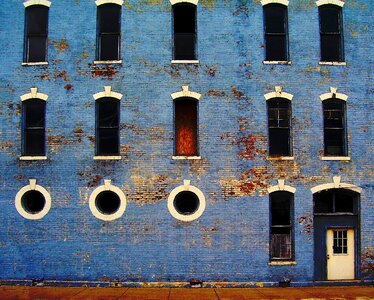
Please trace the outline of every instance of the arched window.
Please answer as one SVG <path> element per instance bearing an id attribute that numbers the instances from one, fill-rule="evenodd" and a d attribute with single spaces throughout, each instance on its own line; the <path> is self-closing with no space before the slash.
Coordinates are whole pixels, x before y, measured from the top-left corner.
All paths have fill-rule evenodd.
<path id="1" fill-rule="evenodd" d="M 344 62 L 343 32 L 342 7 L 336 5 L 326 4 L 319 6 L 320 35 L 321 59 L 322 62 Z"/>
<path id="2" fill-rule="evenodd" d="M 288 48 L 288 27 L 287 6 L 281 4 L 275 3 L 271 3 L 263 6 L 264 16 L 265 40 L 265 47 L 266 61 L 289 61 Z"/>
<path id="3" fill-rule="evenodd" d="M 106 156 L 119 155 L 119 133 L 120 111 L 120 102 L 118 99 L 111 97 L 104 97 L 96 100 L 96 156 Z"/>
<path id="4" fill-rule="evenodd" d="M 267 101 L 268 115 L 268 123 L 269 145 L 269 156 L 292 156 L 291 128 L 291 103 L 288 99 L 282 98 L 272 98 Z"/>
<path id="5" fill-rule="evenodd" d="M 193 98 L 185 97 L 175 99 L 174 103 L 175 113 L 174 111 L 175 121 L 175 156 L 199 156 L 198 145 L 198 107 L 197 100 Z"/>
<path id="6" fill-rule="evenodd" d="M 32 4 L 36 1 L 28 1 L 23 4 L 26 6 L 25 11 L 25 18 L 24 41 L 24 63 L 41 63 L 47 61 L 47 49 L 48 27 L 48 17 L 50 2 L 48 1 L 39 1 L 45 4 L 41 5 L 36 5 Z"/>
<path id="7" fill-rule="evenodd" d="M 314 199 L 314 214 L 340 214 L 344 213 L 349 214 L 357 214 L 358 208 L 358 198 L 359 194 L 351 190 L 338 188 L 323 190 L 318 192 L 313 195 Z"/>
<path id="8" fill-rule="evenodd" d="M 106 3 L 98 6 L 97 9 L 97 61 L 116 61 L 120 60 L 121 29 L 121 5 L 113 3 Z"/>
<path id="9" fill-rule="evenodd" d="M 22 101 L 22 156 L 46 156 L 45 141 L 45 123 L 46 101 L 41 99 L 34 98 Z"/>
<path id="10" fill-rule="evenodd" d="M 184 3 L 178 3 L 173 5 L 173 9 L 174 47 L 174 60 L 196 60 L 196 46 L 197 42 L 196 19 L 196 5 L 189 3 L 182 2 Z"/>
<path id="11" fill-rule="evenodd" d="M 323 108 L 324 124 L 324 156 L 347 156 L 347 149 L 346 126 L 346 105 L 345 101 L 338 99 L 331 99 L 333 98 L 322 101 Z"/>

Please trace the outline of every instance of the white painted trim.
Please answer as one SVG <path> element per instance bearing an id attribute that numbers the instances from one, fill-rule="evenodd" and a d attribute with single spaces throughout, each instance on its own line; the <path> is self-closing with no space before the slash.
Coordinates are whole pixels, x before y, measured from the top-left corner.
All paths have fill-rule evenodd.
<path id="1" fill-rule="evenodd" d="M 34 5 L 41 5 L 49 7 L 51 6 L 51 2 L 46 0 L 30 0 L 25 2 L 22 4 L 26 7 L 28 7 Z"/>
<path id="2" fill-rule="evenodd" d="M 33 66 L 44 65 L 48 65 L 48 62 L 24 62 L 20 65 L 25 66 Z"/>
<path id="3" fill-rule="evenodd" d="M 121 100 L 123 96 L 122 94 L 115 92 L 114 93 L 111 89 L 113 88 L 110 86 L 104 86 L 104 92 L 100 92 L 93 95 L 95 101 L 101 98 L 108 97 L 115 98 L 119 100 Z"/>
<path id="4" fill-rule="evenodd" d="M 20 189 L 16 195 L 15 200 L 15 206 L 17 210 L 20 215 L 27 219 L 34 220 L 42 219 L 49 211 L 51 207 L 51 196 L 47 190 L 41 186 L 36 184 L 36 179 L 30 179 L 29 181 L 29 185 L 27 185 Z M 22 199 L 23 195 L 29 191 L 33 191 L 34 190 L 40 192 L 43 196 L 45 200 L 45 204 L 43 209 L 38 213 L 34 214 L 27 212 L 24 208 L 22 204 Z"/>
<path id="5" fill-rule="evenodd" d="M 169 195 L 167 202 L 167 206 L 170 213 L 173 217 L 181 221 L 188 222 L 198 219 L 203 213 L 206 207 L 206 204 L 205 197 L 201 190 L 194 186 L 190 185 L 190 180 L 184 180 L 184 184 L 173 189 Z M 199 206 L 198 210 L 194 213 L 190 215 L 185 215 L 181 214 L 175 209 L 174 204 L 174 200 L 177 195 L 178 194 L 183 191 L 189 191 L 193 193 L 198 197 L 199 201 Z"/>
<path id="6" fill-rule="evenodd" d="M 48 97 L 48 95 L 47 94 L 39 93 L 37 88 L 31 88 L 31 92 L 20 96 L 22 102 L 23 101 L 31 99 L 40 99 L 46 101 L 47 101 Z"/>
<path id="7" fill-rule="evenodd" d="M 282 98 L 287 99 L 291 101 L 293 99 L 293 95 L 289 93 L 283 92 L 281 86 L 275 86 L 275 92 L 271 92 L 264 95 L 266 101 L 269 100 L 273 98 Z"/>
<path id="8" fill-rule="evenodd" d="M 320 65 L 326 65 L 341 66 L 345 66 L 348 64 L 345 62 L 324 62 L 320 61 L 319 64 Z"/>
<path id="9" fill-rule="evenodd" d="M 324 161 L 349 161 L 352 159 L 348 156 L 321 156 L 320 159 Z"/>
<path id="10" fill-rule="evenodd" d="M 287 161 L 294 160 L 294 156 L 284 156 L 276 157 L 268 156 L 266 159 L 270 161 L 275 161 L 279 160 L 279 161 L 283 160 Z"/>
<path id="11" fill-rule="evenodd" d="M 268 265 L 275 266 L 293 265 L 297 265 L 297 262 L 295 261 L 272 261 L 268 263 Z"/>
<path id="12" fill-rule="evenodd" d="M 180 3 L 190 3 L 196 5 L 197 5 L 198 1 L 199 0 L 170 0 L 171 5 L 174 5 Z"/>
<path id="13" fill-rule="evenodd" d="M 112 221 L 117 219 L 121 217 L 125 211 L 126 209 L 127 202 L 126 197 L 122 190 L 119 188 L 111 184 L 111 180 L 104 180 L 104 185 L 102 185 L 96 188 L 91 194 L 89 198 L 89 207 L 93 215 L 97 218 L 106 221 Z M 99 211 L 96 206 L 96 198 L 100 193 L 106 191 L 110 191 L 116 193 L 120 199 L 120 205 L 118 209 L 115 213 L 111 214 L 104 214 Z"/>
<path id="14" fill-rule="evenodd" d="M 122 60 L 112 60 L 108 61 L 95 61 L 92 63 L 97 64 L 122 64 Z"/>
<path id="15" fill-rule="evenodd" d="M 293 194 L 295 194 L 296 190 L 296 188 L 284 184 L 285 180 L 283 179 L 278 179 L 278 185 L 272 186 L 267 189 L 267 190 L 269 194 L 274 192 L 281 191 L 285 191 L 289 192 Z"/>
<path id="16" fill-rule="evenodd" d="M 174 64 L 199 64 L 199 60 L 172 60 L 171 63 Z"/>
<path id="17" fill-rule="evenodd" d="M 363 189 L 355 185 L 345 183 L 341 183 L 341 176 L 334 176 L 333 178 L 333 182 L 319 185 L 312 188 L 311 187 L 311 192 L 314 194 L 321 191 L 325 190 L 334 189 L 340 189 L 338 188 L 351 190 L 353 191 L 361 194 L 362 190 Z"/>
<path id="18" fill-rule="evenodd" d="M 187 97 L 193 98 L 197 100 L 200 100 L 201 96 L 202 95 L 196 92 L 189 91 L 189 86 L 187 85 L 183 85 L 182 87 L 182 91 L 171 94 L 171 96 L 173 100 L 177 100 L 178 98 Z"/>
<path id="19" fill-rule="evenodd" d="M 95 3 L 98 6 L 105 4 L 116 4 L 122 6 L 123 4 L 123 0 L 96 0 Z"/>
<path id="20" fill-rule="evenodd" d="M 200 160 L 201 158 L 201 156 L 172 156 L 172 159 L 175 160 Z"/>
<path id="21" fill-rule="evenodd" d="M 289 5 L 289 1 L 287 0 L 261 0 L 262 7 L 263 6 L 270 4 L 281 4 L 287 6 Z"/>
<path id="22" fill-rule="evenodd" d="M 339 0 L 318 0 L 317 2 L 316 0 L 316 5 L 319 6 L 330 4 L 335 5 L 342 7 L 344 6 L 344 2 Z"/>
<path id="23" fill-rule="evenodd" d="M 268 65 L 290 65 L 293 63 L 290 61 L 263 61 L 263 64 Z"/>
<path id="24" fill-rule="evenodd" d="M 321 101 L 324 101 L 330 99 L 341 99 L 339 100 L 347 101 L 348 97 L 349 96 L 341 93 L 337 93 L 337 88 L 333 87 L 330 87 L 330 93 L 326 93 L 319 96 Z"/>
<path id="25" fill-rule="evenodd" d="M 21 156 L 20 155 L 19 160 L 26 161 L 41 160 L 47 160 L 47 156 Z"/>
<path id="26" fill-rule="evenodd" d="M 94 156 L 93 159 L 96 160 L 120 160 L 123 158 L 120 156 Z"/>

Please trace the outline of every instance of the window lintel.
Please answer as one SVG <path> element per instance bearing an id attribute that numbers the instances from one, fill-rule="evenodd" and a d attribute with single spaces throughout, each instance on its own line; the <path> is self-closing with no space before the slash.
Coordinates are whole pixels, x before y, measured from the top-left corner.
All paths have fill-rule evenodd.
<path id="1" fill-rule="evenodd" d="M 178 100 L 178 98 L 189 97 L 189 98 L 193 98 L 197 100 L 200 100 L 201 96 L 201 94 L 189 90 L 189 86 L 188 85 L 184 85 L 183 87 L 182 85 L 182 91 L 171 94 L 172 99 L 174 100 Z"/>
<path id="2" fill-rule="evenodd" d="M 271 99 L 274 98 L 282 98 L 287 99 L 291 101 L 293 99 L 293 95 L 289 93 L 283 92 L 282 87 L 280 86 L 275 86 L 275 91 L 273 92 L 268 93 L 264 95 L 266 101 Z"/>
<path id="3" fill-rule="evenodd" d="M 341 181 L 341 176 L 334 176 L 333 178 L 333 182 L 319 185 L 312 188 L 311 189 L 312 194 L 314 194 L 321 191 L 331 189 L 347 189 L 358 193 L 361 194 L 362 190 L 362 188 L 352 184 L 343 183 L 339 182 Z"/>
<path id="4" fill-rule="evenodd" d="M 285 180 L 283 179 L 278 179 L 278 185 L 272 186 L 269 189 L 268 187 L 268 192 L 269 194 L 275 192 L 280 191 L 284 191 L 289 192 L 293 194 L 295 194 L 296 190 L 296 188 L 284 184 Z"/>
<path id="5" fill-rule="evenodd" d="M 348 96 L 342 93 L 337 93 L 337 88 L 333 87 L 330 87 L 330 91 L 331 92 L 320 95 L 320 100 L 323 101 L 331 99 L 336 99 L 340 100 L 347 101 L 348 97 Z"/>
<path id="6" fill-rule="evenodd" d="M 261 0 L 262 7 L 263 6 L 270 4 L 280 4 L 286 6 L 290 5 L 288 0 Z"/>
<path id="7" fill-rule="evenodd" d="M 51 6 L 51 2 L 46 0 L 30 0 L 25 2 L 22 4 L 26 7 L 28 7 L 34 5 L 41 5 L 49 7 Z"/>
<path id="8" fill-rule="evenodd" d="M 343 1 L 337 0 L 320 0 L 316 1 L 316 3 L 317 6 L 327 5 L 332 4 L 330 5 L 335 5 L 341 7 L 343 7 L 345 3 Z"/>
<path id="9" fill-rule="evenodd" d="M 20 96 L 22 102 L 23 101 L 31 99 L 38 99 L 42 100 L 47 101 L 48 97 L 48 95 L 47 94 L 39 93 L 37 88 L 31 88 L 31 92 Z"/>
<path id="10" fill-rule="evenodd" d="M 174 5 L 180 3 L 188 3 L 192 4 L 197 5 L 199 0 L 170 0 L 171 5 Z"/>
<path id="11" fill-rule="evenodd" d="M 93 97 L 95 101 L 101 99 L 99 98 L 109 97 L 114 98 L 120 100 L 122 99 L 123 95 L 121 93 L 113 92 L 111 86 L 104 86 L 104 91 L 102 92 L 97 93 L 93 95 Z"/>
<path id="12" fill-rule="evenodd" d="M 95 3 L 98 6 L 105 4 L 116 4 L 122 6 L 123 4 L 123 0 L 96 0 Z"/>

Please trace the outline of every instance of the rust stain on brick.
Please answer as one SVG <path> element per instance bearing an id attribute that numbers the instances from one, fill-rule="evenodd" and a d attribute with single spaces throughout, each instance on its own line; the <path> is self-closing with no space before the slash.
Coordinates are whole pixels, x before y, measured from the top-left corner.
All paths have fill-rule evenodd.
<path id="1" fill-rule="evenodd" d="M 14 146 L 12 142 L 10 141 L 2 141 L 0 144 L 0 149 L 3 150 L 8 150 L 12 148 Z"/>
<path id="2" fill-rule="evenodd" d="M 243 92 L 238 90 L 236 86 L 231 86 L 231 90 L 233 94 L 236 99 L 241 99 L 244 95 L 244 93 Z"/>
<path id="3" fill-rule="evenodd" d="M 69 44 L 67 43 L 67 39 L 65 38 L 63 38 L 57 41 L 52 41 L 53 46 L 56 48 L 56 53 L 58 54 L 62 52 L 63 52 L 69 48 Z"/>
<path id="4" fill-rule="evenodd" d="M 50 149 L 51 153 L 58 153 L 61 146 L 69 145 L 73 144 L 73 140 L 69 139 L 62 135 L 49 135 L 47 138 L 47 142 L 48 146 Z"/>
<path id="5" fill-rule="evenodd" d="M 269 186 L 269 181 L 271 177 L 268 172 L 265 166 L 264 167 L 252 168 L 242 173 L 240 179 L 239 184 L 239 188 L 241 192 L 246 195 L 255 195 L 257 191 L 262 195 L 266 194 Z"/>
<path id="6" fill-rule="evenodd" d="M 82 142 L 82 138 L 86 135 L 83 129 L 79 127 L 77 127 L 73 129 L 73 133 L 76 138 L 77 138 L 77 142 L 80 143 Z"/>
<path id="7" fill-rule="evenodd" d="M 69 81 L 69 78 L 67 76 L 67 71 L 64 70 L 64 71 L 54 73 L 54 78 L 56 79 L 60 78 L 64 80 L 65 81 Z"/>
<path id="8" fill-rule="evenodd" d="M 226 93 L 224 91 L 220 91 L 215 89 L 210 89 L 207 93 L 206 95 L 208 96 L 215 97 L 222 97 L 226 96 Z"/>
<path id="9" fill-rule="evenodd" d="M 67 84 L 63 87 L 68 91 L 69 91 L 73 89 L 73 85 L 69 84 Z"/>
<path id="10" fill-rule="evenodd" d="M 117 73 L 119 72 L 116 68 L 109 64 L 104 66 L 101 66 L 92 64 L 88 64 L 91 70 L 91 73 L 92 77 L 96 78 L 97 77 L 105 77 L 109 80 L 112 80 Z"/>
<path id="11" fill-rule="evenodd" d="M 210 66 L 206 65 L 205 68 L 205 70 L 206 74 L 210 76 L 210 77 L 214 77 L 215 76 L 217 71 L 217 67 L 215 66 Z"/>

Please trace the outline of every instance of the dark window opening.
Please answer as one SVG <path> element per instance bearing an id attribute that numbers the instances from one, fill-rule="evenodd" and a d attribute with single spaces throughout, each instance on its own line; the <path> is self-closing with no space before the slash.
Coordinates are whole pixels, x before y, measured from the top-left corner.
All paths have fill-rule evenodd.
<path id="1" fill-rule="evenodd" d="M 343 48 L 342 20 L 342 11 L 341 7 L 334 5 L 324 5 L 319 7 L 320 30 L 321 44 L 321 61 L 326 62 L 340 62 L 344 61 Z"/>
<path id="2" fill-rule="evenodd" d="M 269 156 L 292 156 L 291 145 L 291 105 L 290 101 L 285 99 L 279 98 L 275 98 L 267 101 L 268 109 L 269 151 Z"/>
<path id="3" fill-rule="evenodd" d="M 25 211 L 32 214 L 36 214 L 40 212 L 44 209 L 45 205 L 46 202 L 44 197 L 43 194 L 38 191 L 34 190 L 26 192 L 22 197 L 21 200 L 21 204 Z"/>
<path id="4" fill-rule="evenodd" d="M 195 193 L 187 191 L 184 191 L 177 194 L 174 200 L 174 206 L 177 212 L 183 215 L 190 215 L 196 212 L 200 206 L 200 202 L 198 197 Z"/>
<path id="5" fill-rule="evenodd" d="M 118 100 L 113 98 L 105 97 L 107 98 L 102 98 L 96 101 L 96 155 L 119 155 L 119 131 L 120 109 L 120 104 Z"/>
<path id="6" fill-rule="evenodd" d="M 23 126 L 23 136 L 22 155 L 39 156 L 45 156 L 45 114 L 46 102 L 42 100 L 38 99 L 31 99 L 22 102 Z"/>
<path id="7" fill-rule="evenodd" d="M 196 5 L 188 4 L 182 3 L 184 4 L 179 4 L 173 5 L 174 34 L 174 60 L 196 60 L 196 43 L 197 39 L 196 28 Z"/>
<path id="8" fill-rule="evenodd" d="M 346 133 L 346 120 L 345 113 L 346 109 L 345 102 L 341 100 L 330 99 L 330 100 L 323 101 L 324 128 L 324 152 L 326 156 L 347 156 Z"/>
<path id="9" fill-rule="evenodd" d="M 193 99 L 189 98 L 184 98 L 182 99 L 178 99 L 174 102 L 175 108 L 175 154 L 178 156 L 198 156 L 198 112 L 197 101 Z"/>
<path id="10" fill-rule="evenodd" d="M 348 241 L 347 236 L 347 230 L 334 230 L 333 233 L 333 253 L 336 254 L 348 254 L 348 250 L 347 241 Z"/>
<path id="11" fill-rule="evenodd" d="M 116 4 L 106 4 L 98 6 L 97 11 L 97 59 L 101 61 L 120 60 L 120 53 L 121 19 L 121 6 Z"/>
<path id="12" fill-rule="evenodd" d="M 273 260 L 289 260 L 293 259 L 293 235 L 292 230 L 293 224 L 293 195 L 288 192 L 275 192 L 270 194 L 270 258 Z"/>
<path id="13" fill-rule="evenodd" d="M 41 5 L 33 5 L 26 8 L 25 13 L 25 26 L 24 49 L 24 62 L 28 63 L 35 62 L 46 62 L 47 47 L 48 25 L 48 14 L 49 8 L 45 6 Z"/>
<path id="14" fill-rule="evenodd" d="M 288 61 L 288 28 L 287 11 L 287 7 L 283 5 L 277 4 L 268 4 L 263 7 L 264 13 L 265 40 L 266 56 L 266 61 Z"/>
<path id="15" fill-rule="evenodd" d="M 325 190 L 314 194 L 314 213 L 327 213 L 331 214 L 338 213 L 347 213 L 351 214 L 353 213 L 357 213 L 357 194 L 351 191 L 342 189 L 333 189 L 329 190 Z"/>
<path id="16" fill-rule="evenodd" d="M 98 210 L 103 214 L 104 214 L 108 215 L 113 214 L 119 209 L 121 202 L 119 196 L 115 193 L 111 191 L 105 191 L 98 194 L 95 200 L 95 203 Z"/>

